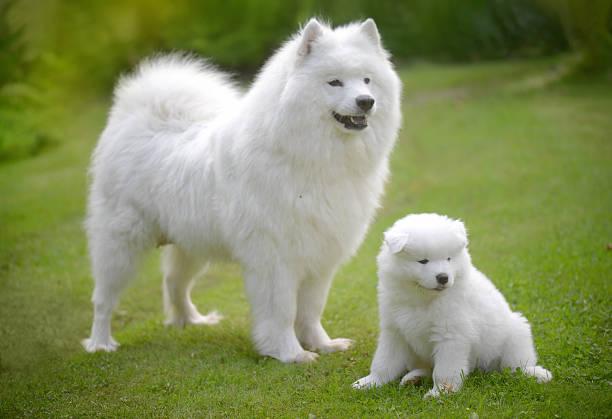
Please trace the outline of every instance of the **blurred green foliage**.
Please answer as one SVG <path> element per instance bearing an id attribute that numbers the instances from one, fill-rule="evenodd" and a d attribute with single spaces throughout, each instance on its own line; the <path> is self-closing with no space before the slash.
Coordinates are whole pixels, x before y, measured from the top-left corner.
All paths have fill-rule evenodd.
<path id="1" fill-rule="evenodd" d="M 397 61 L 407 62 L 419 60 L 457 62 L 549 55 L 573 47 L 587 50 L 591 68 L 595 68 L 606 54 L 609 37 L 611 0 L 596 0 L 589 6 L 578 0 L 369 0 L 224 0 L 173 0 L 0 0 L 0 160 L 35 153 L 49 136 L 37 133 L 35 118 L 30 117 L 56 108 L 72 96 L 108 95 L 118 75 L 130 69 L 143 58 L 156 52 L 188 50 L 206 57 L 223 68 L 243 74 L 252 74 L 281 43 L 311 16 L 318 16 L 336 25 L 368 17 L 376 19 L 386 45 Z M 26 118 L 20 109 L 28 109 Z"/>
<path id="2" fill-rule="evenodd" d="M 32 96 L 26 81 L 29 75 L 31 64 L 27 58 L 27 54 L 23 28 L 16 28 L 9 20 L 9 15 L 15 5 L 15 1 L 0 2 L 0 161 L 26 157 L 37 153 L 50 142 L 49 137 L 37 132 L 35 118 L 24 117 L 24 113 L 35 110 L 36 101 Z"/>
<path id="3" fill-rule="evenodd" d="M 200 0 L 176 0 L 172 2 L 157 0 L 95 0 L 86 2 L 78 0 L 19 0 L 14 12 L 16 22 L 26 28 L 29 53 L 45 57 L 45 64 L 51 67 L 60 65 L 57 60 L 70 64 L 60 68 L 65 81 L 82 82 L 107 88 L 121 71 L 133 65 L 143 57 L 157 51 L 178 49 L 194 51 L 229 69 L 251 72 L 258 68 L 273 50 L 311 16 L 318 16 L 338 24 L 371 16 L 377 21 L 387 46 L 398 60 L 425 59 L 451 61 L 460 61 L 546 54 L 565 49 L 567 45 L 560 21 L 549 14 L 545 14 L 533 0 L 419 0 L 397 1 L 338 0 L 334 1 L 314 0 L 228 0 L 224 1 Z"/>
<path id="4" fill-rule="evenodd" d="M 537 0 L 540 5 L 560 18 L 566 37 L 574 49 L 578 50 L 582 55 L 581 69 L 586 72 L 595 72 L 607 69 L 612 65 L 612 0 L 591 0 L 587 3 L 582 0 Z"/>
<path id="5" fill-rule="evenodd" d="M 20 72 L 26 67 L 25 52 L 25 46 L 22 38 L 23 28 L 16 28 L 11 25 L 8 18 L 10 10 L 14 5 L 14 1 L 0 3 L 0 86 L 7 84 L 10 81 L 19 79 L 21 75 Z"/>

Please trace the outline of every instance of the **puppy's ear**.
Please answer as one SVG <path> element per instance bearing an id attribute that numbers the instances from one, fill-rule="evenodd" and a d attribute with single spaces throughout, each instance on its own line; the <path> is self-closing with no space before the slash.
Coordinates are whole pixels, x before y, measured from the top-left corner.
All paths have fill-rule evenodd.
<path id="1" fill-rule="evenodd" d="M 466 247 L 468 244 L 467 232 L 464 223 L 459 220 L 455 220 L 453 223 L 453 227 L 455 231 L 455 233 L 461 241 L 463 247 Z"/>
<path id="2" fill-rule="evenodd" d="M 396 254 L 402 251 L 406 245 L 408 241 L 408 236 L 387 231 L 384 234 L 384 242 L 388 247 L 392 254 Z"/>
<path id="3" fill-rule="evenodd" d="M 316 18 L 312 18 L 306 25 L 303 30 L 301 36 L 300 44 L 298 50 L 298 56 L 307 56 L 311 51 L 312 43 L 323 34 L 323 29 L 321 25 Z"/>
<path id="4" fill-rule="evenodd" d="M 380 46 L 380 35 L 377 28 L 376 24 L 372 18 L 369 18 L 363 22 L 360 27 L 361 32 L 365 34 L 376 46 Z"/>

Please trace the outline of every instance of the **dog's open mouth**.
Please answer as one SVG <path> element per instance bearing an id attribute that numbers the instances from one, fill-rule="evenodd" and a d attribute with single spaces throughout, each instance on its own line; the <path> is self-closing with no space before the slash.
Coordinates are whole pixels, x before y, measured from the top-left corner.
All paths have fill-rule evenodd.
<path id="1" fill-rule="evenodd" d="M 364 115 L 342 115 L 335 112 L 331 112 L 336 120 L 344 125 L 345 128 L 352 130 L 363 130 L 368 126 L 367 121 L 367 117 Z"/>
<path id="2" fill-rule="evenodd" d="M 449 287 L 447 287 L 443 285 L 438 285 L 437 287 L 433 288 L 426 287 L 418 283 L 417 284 L 418 286 L 423 289 L 427 291 L 433 291 L 440 292 L 448 288 Z"/>

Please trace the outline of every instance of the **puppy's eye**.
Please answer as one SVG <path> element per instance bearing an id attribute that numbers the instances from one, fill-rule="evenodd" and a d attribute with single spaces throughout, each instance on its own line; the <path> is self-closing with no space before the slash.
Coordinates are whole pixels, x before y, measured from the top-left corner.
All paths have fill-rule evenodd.
<path id="1" fill-rule="evenodd" d="M 365 79 L 363 80 L 365 84 L 369 84 L 370 82 L 370 78 L 366 77 L 367 78 L 363 78 Z"/>
<path id="2" fill-rule="evenodd" d="M 451 261 L 451 258 L 449 257 L 448 256 L 447 261 Z"/>
<path id="3" fill-rule="evenodd" d="M 424 260 L 419 260 L 418 263 L 422 264 L 426 264 L 430 261 L 427 259 L 422 259 Z"/>
<path id="4" fill-rule="evenodd" d="M 337 79 L 335 79 L 333 80 L 328 82 L 329 85 L 335 87 L 341 87 L 343 86 L 343 82 Z"/>

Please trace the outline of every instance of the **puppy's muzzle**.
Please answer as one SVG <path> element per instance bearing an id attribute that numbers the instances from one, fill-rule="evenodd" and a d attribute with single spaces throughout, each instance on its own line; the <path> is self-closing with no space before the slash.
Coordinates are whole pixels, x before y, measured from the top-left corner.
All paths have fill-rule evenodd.
<path id="1" fill-rule="evenodd" d="M 436 275 L 436 279 L 439 284 L 443 285 L 447 283 L 448 283 L 448 275 L 444 273 L 441 273 Z"/>

